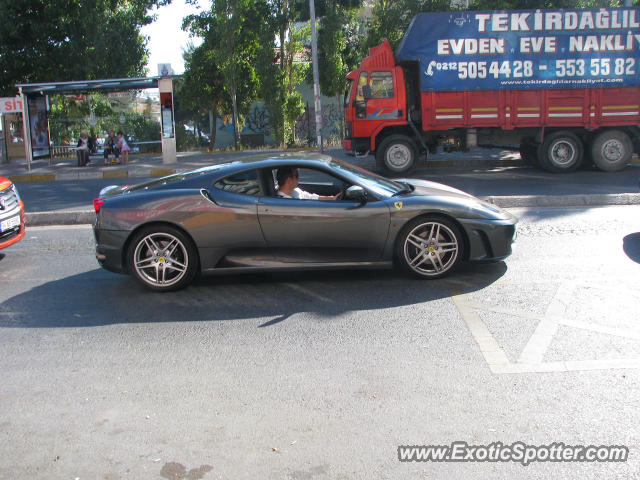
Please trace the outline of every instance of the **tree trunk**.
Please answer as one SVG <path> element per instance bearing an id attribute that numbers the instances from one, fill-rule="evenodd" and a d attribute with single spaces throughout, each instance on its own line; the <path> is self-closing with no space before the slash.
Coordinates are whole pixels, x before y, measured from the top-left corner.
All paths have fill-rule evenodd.
<path id="1" fill-rule="evenodd" d="M 337 105 L 340 110 L 341 110 L 341 114 L 339 115 L 340 121 L 340 136 L 341 144 L 344 139 L 344 131 L 345 121 L 344 114 L 345 116 L 345 111 L 344 107 L 341 106 L 341 95 L 342 94 L 338 93 L 336 95 Z"/>
<path id="2" fill-rule="evenodd" d="M 239 150 L 238 126 L 237 104 L 236 101 L 236 93 L 235 84 L 232 84 L 231 89 L 232 102 L 233 114 L 233 118 L 234 144 L 235 150 Z"/>
<path id="3" fill-rule="evenodd" d="M 214 105 L 211 111 L 209 111 L 210 127 L 210 148 L 213 149 L 215 148 L 216 135 L 217 131 L 217 105 Z"/>
<path id="4" fill-rule="evenodd" d="M 281 148 L 286 148 L 286 130 L 285 113 L 286 87 L 284 84 L 286 70 L 285 67 L 287 61 L 285 53 L 285 46 L 287 29 L 285 23 L 280 25 L 280 70 L 282 75 L 283 83 L 280 87 L 280 102 L 281 106 L 280 110 L 281 114 L 280 122 L 281 136 Z"/>

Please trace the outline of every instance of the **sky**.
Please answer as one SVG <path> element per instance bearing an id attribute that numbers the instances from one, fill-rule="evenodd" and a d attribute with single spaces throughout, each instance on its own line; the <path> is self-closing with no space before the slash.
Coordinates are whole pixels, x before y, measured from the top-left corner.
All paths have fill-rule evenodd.
<path id="1" fill-rule="evenodd" d="M 204 8 L 209 8 L 211 4 L 209 0 L 200 0 L 201 9 L 199 10 L 194 6 L 186 4 L 184 0 L 173 0 L 171 5 L 153 9 L 152 13 L 156 14 L 157 18 L 155 22 L 142 28 L 142 33 L 150 38 L 147 47 L 149 51 L 148 75 L 153 76 L 158 74 L 157 63 L 171 63 L 173 70 L 176 75 L 184 72 L 182 53 L 190 40 L 197 46 L 200 41 L 196 38 L 190 39 L 187 32 L 181 30 L 183 16 L 200 12 Z"/>

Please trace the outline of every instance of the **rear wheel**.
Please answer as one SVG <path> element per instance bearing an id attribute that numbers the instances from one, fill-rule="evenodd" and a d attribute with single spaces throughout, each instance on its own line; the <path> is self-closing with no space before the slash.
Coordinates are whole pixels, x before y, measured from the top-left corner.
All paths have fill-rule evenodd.
<path id="1" fill-rule="evenodd" d="M 138 281 L 146 287 L 156 291 L 172 291 L 186 287 L 196 275 L 198 262 L 196 250 L 190 239 L 177 229 L 170 226 L 147 227 L 138 233 L 131 241 L 127 257 L 129 271 Z"/>
<path id="2" fill-rule="evenodd" d="M 402 268 L 408 272 L 420 277 L 433 279 L 443 277 L 453 270 L 462 257 L 463 243 L 463 238 L 458 227 L 451 221 L 445 218 L 433 216 L 435 217 L 422 217 L 413 220 L 406 225 L 399 237 L 396 246 L 396 257 Z"/>
<path id="3" fill-rule="evenodd" d="M 414 167 L 416 160 L 416 148 L 413 141 L 409 137 L 402 135 L 391 135 L 383 140 L 377 149 L 376 156 L 377 166 L 387 173 L 401 173 L 410 171 Z"/>
<path id="4" fill-rule="evenodd" d="M 577 136 L 570 132 L 559 132 L 548 135 L 539 150 L 538 155 L 541 167 L 546 170 L 555 173 L 562 173 L 571 172 L 577 170 L 583 162 L 584 154 L 583 146 L 581 141 Z"/>
<path id="5" fill-rule="evenodd" d="M 628 135 L 621 131 L 615 130 L 611 130 L 600 133 L 596 136 L 591 146 L 591 156 L 595 165 L 601 170 L 606 171 L 615 171 L 622 170 L 631 160 L 633 152 L 633 145 Z"/>

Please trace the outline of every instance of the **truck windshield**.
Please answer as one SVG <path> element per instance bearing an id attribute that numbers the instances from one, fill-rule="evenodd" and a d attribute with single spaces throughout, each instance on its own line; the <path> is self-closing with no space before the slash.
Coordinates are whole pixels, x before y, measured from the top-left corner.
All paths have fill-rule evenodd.
<path id="1" fill-rule="evenodd" d="M 351 99 L 351 94 L 353 82 L 353 80 L 349 79 L 348 80 L 347 86 L 346 88 L 344 98 L 344 106 L 345 108 L 349 106 Z"/>

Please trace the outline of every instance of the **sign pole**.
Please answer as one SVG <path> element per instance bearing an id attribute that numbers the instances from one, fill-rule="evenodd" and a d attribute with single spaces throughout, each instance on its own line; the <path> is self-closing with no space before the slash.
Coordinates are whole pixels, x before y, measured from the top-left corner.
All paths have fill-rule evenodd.
<path id="1" fill-rule="evenodd" d="M 19 94 L 21 98 L 22 104 L 23 128 L 23 134 L 25 153 L 27 164 L 27 169 L 29 173 L 31 170 L 30 165 L 32 157 L 31 132 L 29 118 L 28 97 L 23 92 L 21 87 L 19 87 Z"/>

